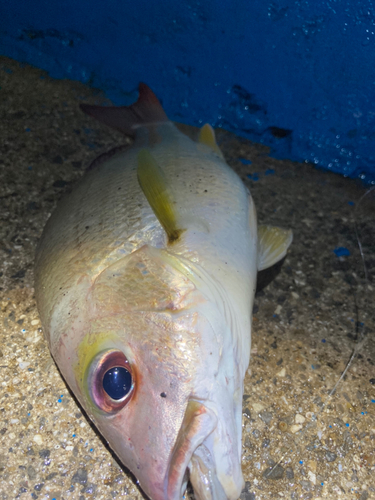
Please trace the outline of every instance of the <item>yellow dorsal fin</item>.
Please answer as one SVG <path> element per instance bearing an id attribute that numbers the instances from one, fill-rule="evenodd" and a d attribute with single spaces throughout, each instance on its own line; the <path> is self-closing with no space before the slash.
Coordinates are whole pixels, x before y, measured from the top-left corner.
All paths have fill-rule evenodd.
<path id="1" fill-rule="evenodd" d="M 138 167 L 137 171 L 139 183 L 153 211 L 167 234 L 169 244 L 178 240 L 184 229 L 179 228 L 177 224 L 177 216 L 171 194 L 168 185 L 167 179 L 164 173 L 155 160 L 150 151 L 146 149 L 142 149 L 139 153 L 138 158 Z"/>
<path id="2" fill-rule="evenodd" d="M 258 271 L 265 269 L 273 265 L 284 257 L 292 241 L 293 237 L 292 231 L 270 226 L 260 225 L 258 228 Z"/>
<path id="3" fill-rule="evenodd" d="M 223 156 L 221 151 L 216 142 L 215 133 L 212 127 L 207 122 L 200 130 L 198 139 L 200 143 L 204 144 L 209 147 L 217 154 L 222 158 Z"/>

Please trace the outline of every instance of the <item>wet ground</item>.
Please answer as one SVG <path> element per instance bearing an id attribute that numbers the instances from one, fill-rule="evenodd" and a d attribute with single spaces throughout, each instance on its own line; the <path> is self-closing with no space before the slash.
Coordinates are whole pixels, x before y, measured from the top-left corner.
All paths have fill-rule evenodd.
<path id="1" fill-rule="evenodd" d="M 359 202 L 367 189 L 358 182 L 315 169 L 310 165 L 276 160 L 268 156 L 268 149 L 225 132 L 218 132 L 218 139 L 229 164 L 238 172 L 251 190 L 257 204 L 259 222 L 293 228 L 294 242 L 283 264 L 261 274 L 254 309 L 252 359 L 245 382 L 243 426 L 243 468 L 246 484 L 241 500 L 281 498 L 304 499 L 375 499 L 375 340 L 374 335 L 375 257 L 374 192 Z M 123 141 L 123 137 L 86 117 L 79 111 L 78 102 L 104 103 L 101 94 L 76 82 L 53 80 L 40 71 L 1 57 L 0 62 L 0 257 L 0 499 L 138 499 L 142 497 L 134 481 L 115 459 L 82 413 L 63 382 L 51 358 L 40 327 L 33 289 L 33 262 L 35 247 L 44 225 L 59 199 L 83 174 L 86 167 L 96 156 Z M 366 281 L 355 230 L 355 218 L 369 277 Z M 336 390 L 332 393 L 355 348 L 357 354 Z"/>

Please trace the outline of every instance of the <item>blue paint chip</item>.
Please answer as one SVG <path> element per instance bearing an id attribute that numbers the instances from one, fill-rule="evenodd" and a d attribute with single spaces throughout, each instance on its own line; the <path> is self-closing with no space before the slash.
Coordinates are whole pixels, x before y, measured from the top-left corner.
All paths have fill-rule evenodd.
<path id="1" fill-rule="evenodd" d="M 375 399 L 373 399 L 372 398 L 371 403 L 375 403 Z"/>
<path id="2" fill-rule="evenodd" d="M 311 365 L 311 367 L 314 371 L 315 370 L 315 366 L 313 365 Z"/>
<path id="3" fill-rule="evenodd" d="M 245 158 L 243 158 L 239 157 L 238 160 L 244 165 L 249 165 L 253 162 L 252 161 Z"/>
<path id="4" fill-rule="evenodd" d="M 332 425 L 329 425 L 329 428 L 332 428 Z"/>
<path id="5" fill-rule="evenodd" d="M 299 463 L 302 464 L 303 464 L 303 460 L 300 460 Z"/>
<path id="6" fill-rule="evenodd" d="M 348 205 L 353 206 L 354 206 L 354 202 L 352 201 L 348 201 Z"/>
<path id="7" fill-rule="evenodd" d="M 93 452 L 95 450 L 92 448 L 88 451 Z"/>
<path id="8" fill-rule="evenodd" d="M 259 174 L 257 173 L 252 173 L 254 174 L 249 174 L 248 173 L 247 178 L 252 180 L 256 182 L 257 181 L 259 180 Z"/>
<path id="9" fill-rule="evenodd" d="M 351 425 L 348 423 L 346 423 L 345 426 L 348 427 Z"/>
<path id="10" fill-rule="evenodd" d="M 72 434 L 73 439 L 75 436 L 76 438 L 76 434 Z"/>
<path id="11" fill-rule="evenodd" d="M 337 247 L 334 249 L 334 253 L 335 253 L 337 257 L 348 256 L 350 256 L 350 252 L 347 248 L 343 247 Z"/>
<path id="12" fill-rule="evenodd" d="M 265 172 L 266 177 L 267 176 L 276 174 L 275 173 L 275 170 L 273 169 L 267 169 Z"/>
<path id="13" fill-rule="evenodd" d="M 326 343 L 326 339 L 322 339 L 322 343 Z"/>
<path id="14" fill-rule="evenodd" d="M 28 170 L 32 170 L 32 166 L 28 166 Z"/>
<path id="15" fill-rule="evenodd" d="M 59 398 L 57 402 L 60 403 L 63 401 L 60 399 Z"/>
<path id="16" fill-rule="evenodd" d="M 25 132 L 29 132 L 32 130 L 30 128 L 26 128 L 25 131 Z"/>
<path id="17" fill-rule="evenodd" d="M 324 482 L 321 482 L 321 486 L 325 485 L 324 484 Z"/>

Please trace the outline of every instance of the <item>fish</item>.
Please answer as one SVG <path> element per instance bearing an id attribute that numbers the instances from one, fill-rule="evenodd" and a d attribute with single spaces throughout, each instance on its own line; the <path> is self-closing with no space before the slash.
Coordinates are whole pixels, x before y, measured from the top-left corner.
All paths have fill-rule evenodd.
<path id="1" fill-rule="evenodd" d="M 251 338 L 251 317 L 258 271 L 271 266 L 285 257 L 293 238 L 291 230 L 258 225 L 255 206 L 249 191 L 237 174 L 228 166 L 218 145 L 213 128 L 207 124 L 200 129 L 196 141 L 185 135 L 167 116 L 158 98 L 146 84 L 140 83 L 138 101 L 127 107 L 80 105 L 85 113 L 132 138 L 132 144 L 119 145 L 93 162 L 77 185 L 59 203 L 45 226 L 37 248 L 35 262 L 35 293 L 43 330 L 52 356 L 67 384 L 87 414 L 123 464 L 134 474 L 145 494 L 153 500 L 180 500 L 190 482 L 197 500 L 237 500 L 245 484 L 241 468 L 242 407 L 244 378 L 249 365 Z"/>

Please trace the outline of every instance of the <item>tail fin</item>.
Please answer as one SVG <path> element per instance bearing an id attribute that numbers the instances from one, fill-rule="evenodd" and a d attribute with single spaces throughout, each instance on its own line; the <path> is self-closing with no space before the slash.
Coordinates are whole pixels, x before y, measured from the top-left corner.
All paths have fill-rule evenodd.
<path id="1" fill-rule="evenodd" d="M 83 112 L 95 118 L 99 121 L 119 131 L 128 136 L 135 136 L 135 127 L 145 124 L 168 121 L 168 118 L 163 109 L 158 99 L 151 89 L 145 83 L 139 83 L 139 96 L 137 101 L 133 104 L 129 106 L 115 107 L 106 107 L 83 104 L 79 105 Z"/>

